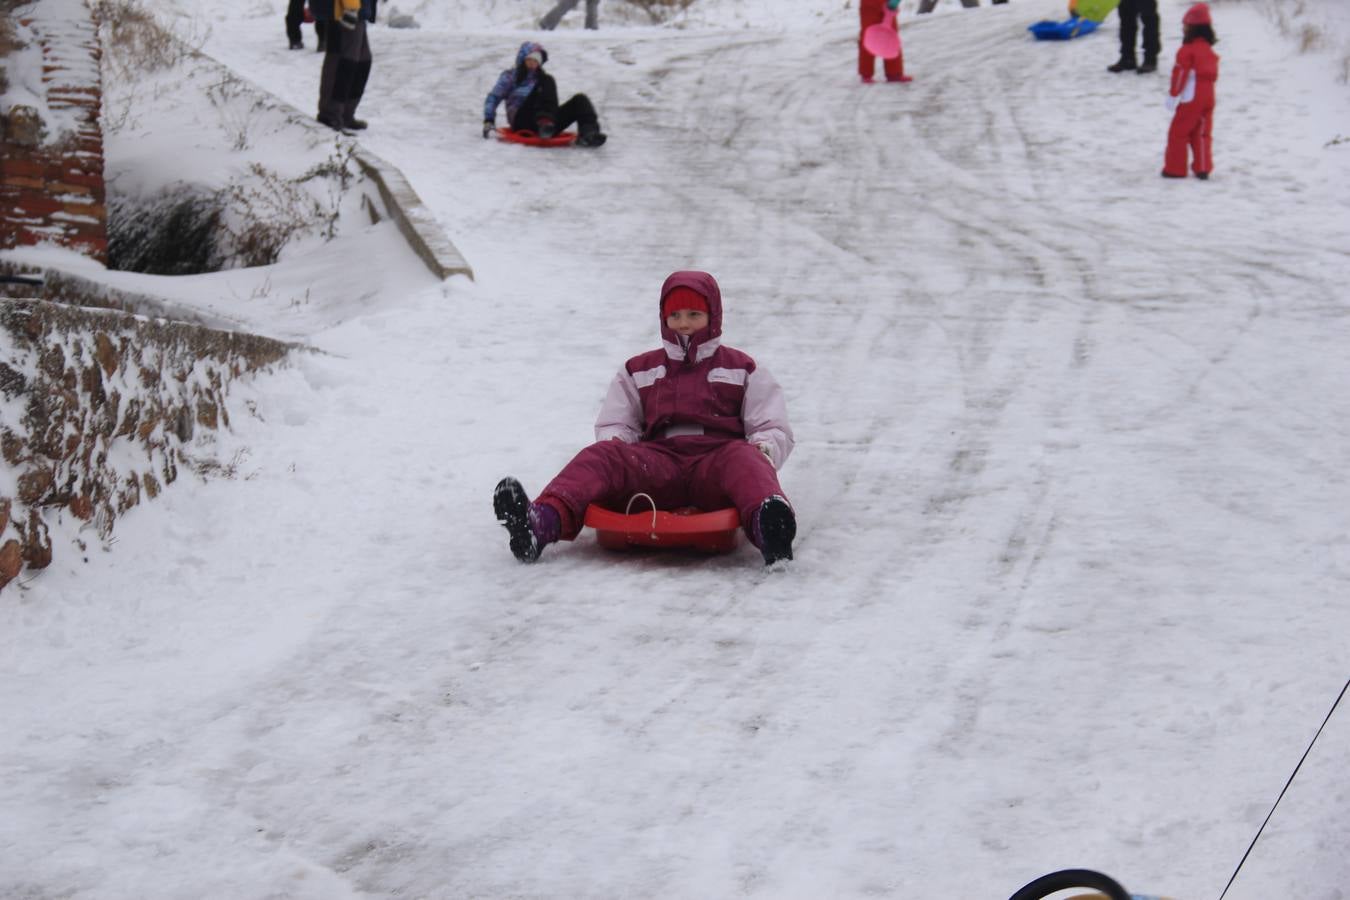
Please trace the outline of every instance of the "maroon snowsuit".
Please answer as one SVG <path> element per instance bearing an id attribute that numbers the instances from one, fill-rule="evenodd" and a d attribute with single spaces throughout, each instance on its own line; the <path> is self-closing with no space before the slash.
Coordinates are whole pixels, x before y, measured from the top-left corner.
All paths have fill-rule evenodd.
<path id="1" fill-rule="evenodd" d="M 692 506 L 705 510 L 735 507 L 750 539 L 753 516 L 767 497 L 784 495 L 775 472 L 792 450 L 793 439 L 780 386 L 767 371 L 745 352 L 721 345 L 722 306 L 718 284 L 709 273 L 686 271 L 673 273 L 664 283 L 657 306 L 663 347 L 630 358 L 613 380 L 596 422 L 596 442 L 578 453 L 536 498 L 559 512 L 562 539 L 573 540 L 581 530 L 587 506 L 593 502 L 622 513 L 635 493 L 647 493 L 661 510 Z M 660 313 L 666 294 L 680 285 L 695 290 L 708 301 L 709 325 L 685 341 L 667 327 Z"/>

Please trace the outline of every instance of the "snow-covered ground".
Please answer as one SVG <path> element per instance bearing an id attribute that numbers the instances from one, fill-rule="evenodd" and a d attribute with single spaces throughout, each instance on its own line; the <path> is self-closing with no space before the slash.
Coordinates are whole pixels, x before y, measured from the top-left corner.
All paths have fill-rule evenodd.
<path id="1" fill-rule="evenodd" d="M 48 898 L 635 897 L 1001 897 L 1052 868 L 1098 867 L 1135 890 L 1186 899 L 1217 896 L 1345 680 L 1350 588 L 1350 142 L 1345 3 L 1303 2 L 1323 41 L 1307 51 L 1275 29 L 1269 0 L 1216 0 L 1222 62 L 1212 180 L 1161 180 L 1165 76 L 1110 75 L 1116 24 L 1066 44 L 1032 42 L 1025 25 L 1064 14 L 1061 0 L 901 14 L 910 85 L 858 85 L 854 69 L 855 10 L 826 0 L 702 0 L 673 28 L 612 21 L 585 33 L 579 9 L 552 35 L 528 30 L 545 0 L 406 3 L 420 30 L 371 29 L 375 61 L 360 142 L 402 169 L 476 272 L 438 284 L 380 230 L 327 255 L 308 244 L 269 268 L 195 277 L 178 289 L 215 314 L 325 350 L 254 386 L 259 418 L 234 417 L 242 455 L 236 480 L 178 484 L 119 524 L 117 544 L 84 560 L 60 547 L 54 566 L 0 602 L 0 895 Z M 708 269 L 724 287 L 727 343 L 751 351 L 785 385 L 799 445 L 781 475 L 801 518 L 796 561 L 765 571 L 752 547 L 719 558 L 611 555 L 587 536 L 519 566 L 490 510 L 491 485 L 513 473 L 535 492 L 586 442 L 605 386 L 622 359 L 657 344 L 656 290 L 677 268 Z M 1344 899 L 1350 879 L 1350 709 L 1338 710 L 1227 897 Z M 521 39 L 543 37 L 562 91 L 591 95 L 611 140 L 601 151 L 538 151 L 479 139 L 482 97 Z M 239 5 L 159 0 L 207 34 L 204 51 L 301 110 L 314 111 L 319 55 L 285 50 L 281 0 Z M 1162 0 L 1166 61 L 1176 51 L 1184 2 Z"/>

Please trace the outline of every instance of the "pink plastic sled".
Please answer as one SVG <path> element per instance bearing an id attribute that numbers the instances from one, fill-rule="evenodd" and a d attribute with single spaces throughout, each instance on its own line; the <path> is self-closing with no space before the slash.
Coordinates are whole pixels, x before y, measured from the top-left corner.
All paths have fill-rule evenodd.
<path id="1" fill-rule="evenodd" d="M 624 550 L 634 547 L 661 548 L 689 548 L 707 553 L 727 553 L 737 548 L 740 538 L 739 515 L 736 509 L 729 508 L 706 512 L 689 507 L 668 511 L 650 510 L 631 513 L 633 502 L 646 494 L 637 494 L 630 500 L 627 513 L 619 513 L 591 503 L 586 510 L 584 525 L 596 530 L 597 542 L 609 550 Z"/>
<path id="2" fill-rule="evenodd" d="M 893 59 L 901 55 L 901 40 L 895 25 L 896 11 L 888 8 L 881 23 L 870 26 L 863 32 L 863 44 L 866 50 L 873 55 L 885 59 Z"/>

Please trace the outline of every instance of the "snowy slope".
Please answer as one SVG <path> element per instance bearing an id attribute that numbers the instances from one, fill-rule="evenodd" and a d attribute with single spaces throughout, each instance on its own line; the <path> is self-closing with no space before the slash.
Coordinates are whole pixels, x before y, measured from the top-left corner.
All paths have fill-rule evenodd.
<path id="1" fill-rule="evenodd" d="M 1340 45 L 1304 52 L 1277 33 L 1263 0 L 1214 4 L 1222 58 L 1214 176 L 1208 183 L 1158 178 L 1167 121 L 1163 77 L 1113 76 L 1115 27 L 1063 45 L 1032 42 L 1024 26 L 1063 14 L 1059 0 L 902 16 L 910 84 L 861 86 L 853 73 L 854 10 L 816 3 L 701 0 L 681 28 L 607 24 L 590 34 L 569 21 L 545 40 L 562 91 L 593 96 L 611 140 L 601 151 L 547 153 L 479 139 L 480 103 L 545 3 L 410 4 L 421 30 L 371 29 L 375 60 L 361 143 L 401 168 L 476 271 L 476 280 L 431 284 L 377 239 L 327 265 L 312 313 L 236 299 L 237 318 L 289 336 L 299 324 L 325 353 L 256 386 L 260 420 L 236 422 L 249 452 L 233 482 L 181 484 L 121 525 L 111 551 L 57 565 L 0 604 L 0 893 L 77 897 L 994 897 L 1056 867 L 1110 871 L 1135 892 L 1216 897 L 1347 675 L 1350 127 Z M 704 268 L 719 277 L 726 298 L 726 342 L 749 350 L 785 384 L 799 447 L 781 475 L 801 518 L 796 561 L 766 572 L 752 547 L 715 559 L 611 556 L 586 536 L 522 567 L 490 515 L 490 487 L 506 473 L 535 491 L 586 441 L 607 380 L 624 357 L 656 345 L 655 291 L 673 268 Z M 1350 712 L 1341 709 L 1320 740 L 1229 897 L 1341 898 L 1349 808 Z M 285 50 L 279 0 L 208 20 L 215 7 L 177 0 L 186 20 L 209 21 L 205 51 L 304 111 L 317 91 L 318 55 Z M 291 291 L 313 258 L 292 254 L 273 270 L 198 278 L 187 290 L 227 313 L 231 300 L 284 282 Z M 1175 52 L 1183 3 L 1163 0 L 1165 57 Z M 342 296 L 346 265 L 363 294 Z"/>

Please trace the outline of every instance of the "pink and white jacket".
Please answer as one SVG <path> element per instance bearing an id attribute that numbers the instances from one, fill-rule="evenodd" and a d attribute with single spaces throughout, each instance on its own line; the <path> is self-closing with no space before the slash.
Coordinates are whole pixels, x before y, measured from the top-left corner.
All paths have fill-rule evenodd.
<path id="1" fill-rule="evenodd" d="M 597 442 L 617 437 L 629 443 L 690 435 L 707 435 L 746 440 L 764 450 L 776 469 L 782 466 L 793 448 L 794 440 L 781 387 L 765 368 L 744 352 L 721 344 L 722 306 L 719 286 L 710 273 L 680 270 L 665 279 L 657 305 L 663 347 L 630 358 L 614 377 L 594 426 Z M 709 325 L 684 341 L 666 326 L 661 310 L 666 295 L 677 286 L 692 288 L 708 301 Z"/>

